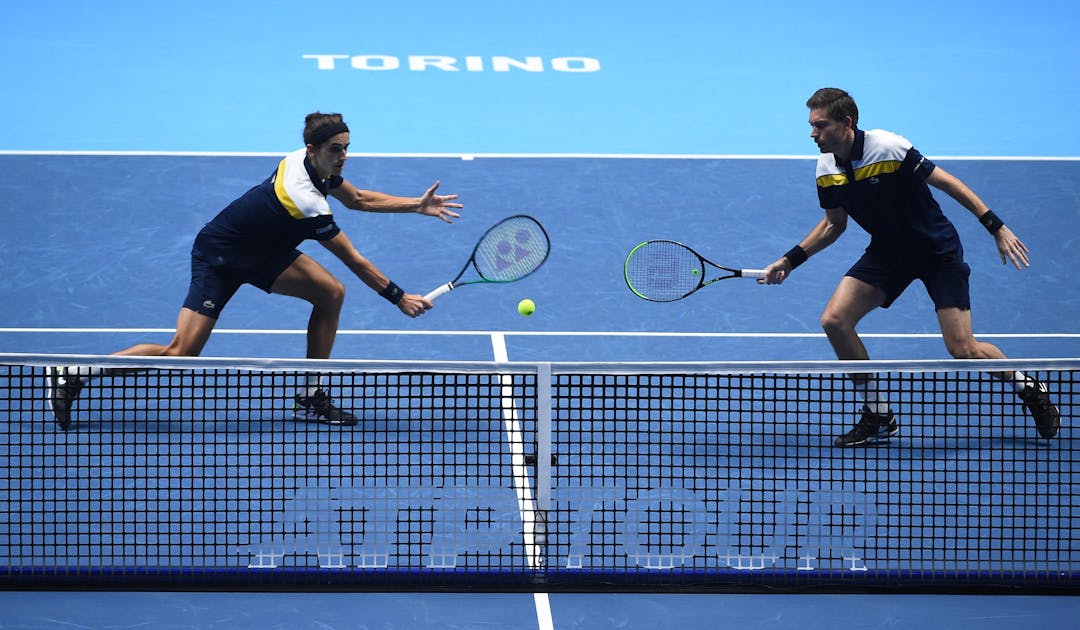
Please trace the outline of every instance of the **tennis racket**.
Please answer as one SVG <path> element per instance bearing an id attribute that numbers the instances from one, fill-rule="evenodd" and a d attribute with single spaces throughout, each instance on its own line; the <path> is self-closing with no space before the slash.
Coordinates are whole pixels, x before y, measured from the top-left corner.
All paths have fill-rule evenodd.
<path id="1" fill-rule="evenodd" d="M 460 286 L 479 283 L 504 283 L 522 279 L 537 270 L 546 260 L 550 251 L 550 241 L 546 232 L 537 220 L 527 215 L 514 215 L 504 219 L 487 230 L 477 243 L 470 257 L 461 270 L 453 280 L 438 287 L 423 297 L 432 300 Z M 471 267 L 477 277 L 464 280 L 462 278 Z"/>
<path id="2" fill-rule="evenodd" d="M 625 283 L 633 293 L 642 299 L 658 302 L 669 302 L 684 298 L 706 286 L 725 279 L 741 277 L 746 278 L 761 278 L 766 275 L 763 269 L 733 269 L 711 262 L 689 247 L 679 242 L 668 240 L 651 240 L 639 244 L 628 253 L 624 266 Z M 706 280 L 707 266 L 723 273 Z"/>

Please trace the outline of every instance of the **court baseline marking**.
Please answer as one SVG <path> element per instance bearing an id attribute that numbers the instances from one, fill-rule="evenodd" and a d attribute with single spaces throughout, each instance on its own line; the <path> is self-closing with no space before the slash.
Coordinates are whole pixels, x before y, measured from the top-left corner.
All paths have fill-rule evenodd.
<path id="1" fill-rule="evenodd" d="M 707 338 L 825 338 L 824 332 L 802 332 L 796 333 L 774 332 L 695 332 L 653 331 L 548 331 L 526 330 L 489 331 L 481 330 L 441 330 L 343 329 L 338 331 L 337 335 L 434 336 L 495 336 L 618 337 L 684 337 Z M 0 334 L 174 334 L 175 328 L 133 328 L 45 327 L 0 327 Z M 1080 339 L 1080 333 L 1057 332 L 1053 333 L 979 333 L 978 338 L 1019 339 Z M 214 335 L 307 335 L 307 329 L 234 329 L 223 328 L 214 330 Z M 860 337 L 887 339 L 940 339 L 941 333 L 870 333 L 860 332 Z"/>
<path id="2" fill-rule="evenodd" d="M 571 153 L 373 153 L 349 152 L 350 158 L 449 158 L 469 161 L 477 159 L 616 159 L 639 160 L 816 160 L 818 156 L 809 154 L 717 154 Z M 291 149 L 278 152 L 220 152 L 198 151 L 104 150 L 0 150 L 0 155 L 9 156 L 121 156 L 144 157 L 280 157 L 288 153 Z M 1062 162 L 1080 161 L 1080 156 L 955 156 L 934 155 L 926 157 L 936 160 Z"/>

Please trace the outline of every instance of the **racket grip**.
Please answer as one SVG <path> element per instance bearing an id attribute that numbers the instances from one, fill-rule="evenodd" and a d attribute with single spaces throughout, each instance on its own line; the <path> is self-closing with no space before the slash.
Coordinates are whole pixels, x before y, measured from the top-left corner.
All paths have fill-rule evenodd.
<path id="1" fill-rule="evenodd" d="M 429 301 L 435 299 L 451 291 L 454 287 L 452 281 L 438 287 L 423 297 Z"/>
<path id="2" fill-rule="evenodd" d="M 757 279 L 764 278 L 766 274 L 763 269 L 744 269 L 740 271 L 740 276 L 746 278 L 752 278 Z"/>

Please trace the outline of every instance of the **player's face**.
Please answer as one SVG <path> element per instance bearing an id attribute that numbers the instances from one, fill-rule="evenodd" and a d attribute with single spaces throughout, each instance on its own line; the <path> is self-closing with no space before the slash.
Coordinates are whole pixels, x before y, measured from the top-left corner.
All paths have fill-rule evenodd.
<path id="1" fill-rule="evenodd" d="M 311 144 L 308 148 L 309 160 L 316 171 L 324 180 L 333 175 L 340 176 L 347 157 L 350 136 L 348 132 L 343 132 L 332 137 L 315 150 Z"/>
<path id="2" fill-rule="evenodd" d="M 810 135 L 822 153 L 842 153 L 848 136 L 850 118 L 846 117 L 841 121 L 835 121 L 828 116 L 825 108 L 810 110 L 809 121 L 812 129 Z"/>

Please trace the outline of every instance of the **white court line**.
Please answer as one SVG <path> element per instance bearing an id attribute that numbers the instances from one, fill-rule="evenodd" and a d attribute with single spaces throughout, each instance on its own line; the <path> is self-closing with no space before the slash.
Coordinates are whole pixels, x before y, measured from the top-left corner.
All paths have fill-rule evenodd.
<path id="1" fill-rule="evenodd" d="M 787 333 L 779 332 L 684 332 L 636 331 L 534 331 L 446 330 L 366 330 L 344 329 L 338 331 L 337 335 L 410 336 L 486 336 L 494 335 L 513 336 L 601 337 L 636 337 L 651 338 L 674 337 L 717 338 L 804 338 L 813 339 L 824 338 L 826 334 L 819 332 Z M 55 327 L 1 327 L 0 334 L 30 334 L 43 333 L 66 334 L 173 334 L 174 328 L 103 328 Z M 1080 339 L 1080 333 L 1059 333 L 976 333 L 977 338 L 1052 339 Z M 307 335 L 306 329 L 215 329 L 214 334 L 229 335 Z M 941 333 L 861 333 L 862 338 L 941 339 Z"/>
<path id="2" fill-rule="evenodd" d="M 537 569 L 541 556 L 535 537 L 536 503 L 524 460 L 524 438 L 520 419 L 521 415 L 514 403 L 513 390 L 513 376 L 504 374 L 501 378 L 502 407 L 504 416 L 504 429 L 507 435 L 512 461 L 513 479 L 518 498 L 519 509 L 523 526 L 523 539 L 527 563 L 531 569 Z M 547 593 L 533 593 L 538 623 L 541 630 L 553 630 L 553 623 Z M 494 361 L 504 363 L 508 362 L 508 355 L 504 336 L 499 333 L 491 333 L 491 339 Z"/>
<path id="3" fill-rule="evenodd" d="M 549 598 L 547 593 L 534 593 L 534 598 L 537 614 L 539 630 L 554 630 L 553 621 L 551 613 Z"/>
<path id="4" fill-rule="evenodd" d="M 461 152 L 426 152 L 410 153 L 370 152 L 366 153 L 350 152 L 350 158 L 440 158 L 459 159 L 469 161 L 477 159 L 607 159 L 650 160 L 816 160 L 819 156 L 815 154 L 682 154 L 660 153 L 568 153 L 495 152 L 483 153 Z M 279 151 L 235 152 L 142 150 L 0 150 L 0 155 L 24 156 L 102 156 L 165 157 L 281 157 L 294 149 L 286 149 Z M 953 156 L 931 155 L 927 158 L 935 160 L 1003 161 L 1080 161 L 1080 156 Z"/>

